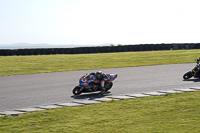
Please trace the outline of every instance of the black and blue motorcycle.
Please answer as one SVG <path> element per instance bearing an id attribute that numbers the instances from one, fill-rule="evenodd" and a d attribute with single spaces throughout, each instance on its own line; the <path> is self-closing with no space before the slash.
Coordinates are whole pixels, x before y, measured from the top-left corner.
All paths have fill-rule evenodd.
<path id="1" fill-rule="evenodd" d="M 183 75 L 183 79 L 186 79 L 184 80 L 189 79 L 193 77 L 196 78 L 200 78 L 200 66 L 199 62 L 200 60 L 200 56 L 199 59 L 196 60 L 197 65 L 196 63 L 196 65 L 191 71 L 187 72 Z"/>

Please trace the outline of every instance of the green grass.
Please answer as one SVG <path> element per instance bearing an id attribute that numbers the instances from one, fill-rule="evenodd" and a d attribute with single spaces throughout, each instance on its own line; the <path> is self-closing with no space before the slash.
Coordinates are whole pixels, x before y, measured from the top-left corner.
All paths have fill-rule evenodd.
<path id="1" fill-rule="evenodd" d="M 0 133 L 13 133 L 42 132 L 40 133 L 49 132 L 61 132 L 59 133 L 68 132 L 100 132 L 104 133 L 113 132 L 118 132 L 123 133 L 128 132 L 141 133 L 145 132 L 160 133 L 200 133 L 200 91 L 197 92 L 192 92 L 176 94 L 167 94 L 164 96 L 157 96 L 124 100 L 115 101 L 113 100 L 108 102 L 91 105 L 76 107 L 65 107 L 53 110 L 49 110 L 27 113 L 21 116 L 16 117 L 6 116 L 0 117 Z M 56 72 L 83 70 L 107 68 L 126 67 L 169 64 L 193 63 L 195 59 L 199 58 L 200 54 L 200 50 L 173 50 L 169 51 L 161 51 L 139 52 L 110 53 L 96 54 L 59 55 L 49 55 L 27 56 L 0 56 L 0 76 L 26 74 Z"/>
<path id="2" fill-rule="evenodd" d="M 21 133 L 34 132 L 39 132 L 43 133 L 48 132 L 61 132 L 59 133 L 68 132 L 77 132 L 86 133 L 90 132 L 99 133 L 106 133 L 110 132 L 115 133 L 119 132 L 122 133 L 128 132 L 141 133 L 145 132 L 146 133 L 158 133 L 156 132 L 165 133 L 200 133 L 200 91 L 197 92 L 193 92 L 174 94 L 168 94 L 164 96 L 157 96 L 141 98 L 129 99 L 124 100 L 112 101 L 90 105 L 83 106 L 77 107 L 66 107 L 60 108 L 53 110 L 49 110 L 37 112 L 32 112 L 21 116 L 15 117 L 8 116 L 0 117 L 0 132 L 2 133 L 17 132 Z"/>
<path id="3" fill-rule="evenodd" d="M 177 50 L 159 51 L 137 52 L 128 52 L 110 53 L 88 54 L 81 54 L 59 55 L 48 55 L 26 56 L 0 56 L 0 76 L 17 75 L 25 74 L 44 73 L 56 72 L 71 71 L 84 70 L 99 69 L 106 68 L 129 67 L 138 66 L 157 65 L 170 64 L 191 63 L 195 61 L 193 60 L 199 58 L 200 54 L 200 50 Z"/>

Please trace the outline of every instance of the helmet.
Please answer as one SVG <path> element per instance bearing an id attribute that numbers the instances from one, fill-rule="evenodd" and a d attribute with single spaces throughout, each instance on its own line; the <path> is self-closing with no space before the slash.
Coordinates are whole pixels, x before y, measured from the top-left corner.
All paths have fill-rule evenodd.
<path id="1" fill-rule="evenodd" d="M 96 76 L 99 81 L 102 77 L 102 73 L 103 72 L 99 71 L 97 72 L 96 72 L 95 76 Z"/>

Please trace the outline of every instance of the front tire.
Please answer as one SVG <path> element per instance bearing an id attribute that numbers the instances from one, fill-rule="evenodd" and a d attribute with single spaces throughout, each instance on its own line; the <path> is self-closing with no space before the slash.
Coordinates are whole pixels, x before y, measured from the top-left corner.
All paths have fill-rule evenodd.
<path id="1" fill-rule="evenodd" d="M 113 82 L 110 82 L 108 86 L 106 87 L 106 91 L 110 90 L 112 88 L 113 84 Z"/>
<path id="2" fill-rule="evenodd" d="M 193 75 L 194 74 L 190 71 L 186 73 L 183 75 L 184 80 L 185 79 L 188 79 L 192 77 Z"/>
<path id="3" fill-rule="evenodd" d="M 78 91 L 81 89 L 79 88 L 81 87 L 77 86 L 72 90 L 74 91 L 72 91 L 74 95 L 79 95 L 83 92 Z"/>

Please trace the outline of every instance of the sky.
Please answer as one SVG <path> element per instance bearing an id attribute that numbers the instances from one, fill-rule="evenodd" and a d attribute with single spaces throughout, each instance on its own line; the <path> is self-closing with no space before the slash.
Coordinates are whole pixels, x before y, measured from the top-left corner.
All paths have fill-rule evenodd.
<path id="1" fill-rule="evenodd" d="M 106 43 L 115 44 L 134 44 L 179 43 L 200 43 L 200 7 L 199 9 L 200 0 L 0 0 L 0 44 L 28 43 L 33 44 L 38 44 L 42 43 L 51 44 L 102 44 Z"/>

